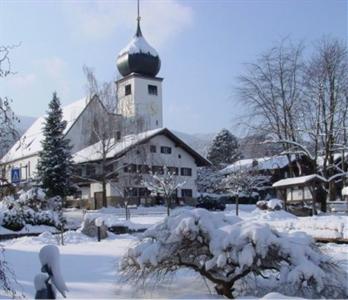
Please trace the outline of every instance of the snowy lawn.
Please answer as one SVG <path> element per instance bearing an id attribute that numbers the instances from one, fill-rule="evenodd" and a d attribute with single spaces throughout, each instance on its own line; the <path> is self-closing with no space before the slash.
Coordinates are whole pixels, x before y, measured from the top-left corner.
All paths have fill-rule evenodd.
<path id="1" fill-rule="evenodd" d="M 259 210 L 253 205 L 240 205 L 239 215 L 242 219 L 262 223 L 267 223 L 279 231 L 291 232 L 302 231 L 310 235 L 316 239 L 348 239 L 348 215 L 323 214 L 315 216 L 301 217 L 297 217 L 283 210 L 275 211 Z M 227 207 L 226 214 L 229 215 L 235 215 L 235 205 L 231 205 Z"/>
<path id="2" fill-rule="evenodd" d="M 137 241 L 136 235 L 111 235 L 108 239 L 98 242 L 78 232 L 66 232 L 65 237 L 66 246 L 60 246 L 62 271 L 69 289 L 68 298 L 132 298 L 136 297 L 159 298 L 214 298 L 218 297 L 210 284 L 210 290 L 199 275 L 187 270 L 182 270 L 170 281 L 163 282 L 155 288 L 150 286 L 145 289 L 137 289 L 121 282 L 118 273 L 117 267 L 122 256 L 126 253 L 127 249 Z M 46 244 L 57 244 L 57 238 L 46 232 L 37 237 L 25 237 L 6 241 L 2 243 L 5 249 L 5 256 L 15 272 L 19 283 L 22 287 L 24 295 L 31 298 L 34 296 L 33 278 L 40 270 L 38 255 L 39 250 Z M 281 230 L 292 231 L 301 230 L 316 235 L 323 234 L 322 230 L 328 230 L 330 234 L 336 232 L 342 233 L 347 223 L 347 217 L 322 216 L 298 218 L 283 211 L 269 212 L 255 210 L 255 205 L 240 205 L 240 217 L 251 221 L 266 222 Z M 154 208 L 142 208 L 136 211 L 132 211 L 131 222 L 148 226 L 162 221 L 165 217 L 165 207 L 156 207 Z M 320 247 L 326 253 L 339 261 L 342 266 L 348 271 L 348 245 L 324 244 Z M 120 221 L 124 221 L 124 209 L 104 209 L 90 213 L 95 213 L 116 218 Z M 82 221 L 83 215 L 81 210 L 71 210 L 67 212 L 71 224 L 77 225 Z M 234 215 L 234 206 L 229 206 L 226 211 L 227 215 Z"/>
<path id="3" fill-rule="evenodd" d="M 154 288 L 152 287 L 136 289 L 132 286 L 125 284 L 121 282 L 117 272 L 118 262 L 131 244 L 135 242 L 136 237 L 129 235 L 112 236 L 105 240 L 98 242 L 79 233 L 75 232 L 67 232 L 65 235 L 66 246 L 60 246 L 62 271 L 65 280 L 69 289 L 68 298 L 128 298 L 141 297 L 150 298 L 154 297 L 161 298 L 204 298 L 211 297 L 209 291 L 201 277 L 192 272 L 183 270 L 170 281 L 164 282 Z M 33 298 L 35 293 L 33 285 L 33 278 L 39 273 L 40 267 L 38 255 L 39 250 L 46 244 L 56 244 L 56 238 L 48 233 L 44 233 L 37 237 L 25 237 L 8 241 L 3 244 L 6 250 L 4 255 L 14 271 L 26 297 Z M 19 288 L 17 292 L 22 292 Z"/>

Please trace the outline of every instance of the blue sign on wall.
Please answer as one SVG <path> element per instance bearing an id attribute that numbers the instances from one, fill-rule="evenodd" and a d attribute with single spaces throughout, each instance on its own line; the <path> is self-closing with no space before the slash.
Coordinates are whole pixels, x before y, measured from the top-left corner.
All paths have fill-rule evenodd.
<path id="1" fill-rule="evenodd" d="M 20 173 L 20 169 L 18 168 L 14 168 L 12 169 L 11 170 L 11 182 L 14 183 L 19 183 L 21 179 Z"/>

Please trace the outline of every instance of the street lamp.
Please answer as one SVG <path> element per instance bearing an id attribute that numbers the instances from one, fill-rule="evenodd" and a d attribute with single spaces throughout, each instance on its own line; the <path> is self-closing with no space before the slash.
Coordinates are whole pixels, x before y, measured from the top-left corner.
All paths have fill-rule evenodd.
<path id="1" fill-rule="evenodd" d="M 129 218 L 128 213 L 128 201 L 124 201 L 125 205 L 125 210 L 126 220 L 130 219 Z"/>
<path id="2" fill-rule="evenodd" d="M 95 224 L 97 228 L 97 232 L 98 242 L 100 242 L 101 238 L 101 227 L 103 224 L 103 219 L 100 217 L 99 217 L 95 219 Z"/>

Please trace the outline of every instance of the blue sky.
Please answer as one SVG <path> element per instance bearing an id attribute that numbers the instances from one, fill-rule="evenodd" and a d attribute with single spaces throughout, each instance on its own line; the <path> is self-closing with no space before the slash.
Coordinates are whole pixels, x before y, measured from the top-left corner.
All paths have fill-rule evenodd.
<path id="1" fill-rule="evenodd" d="M 329 0 L 295 0 L 241 1 L 159 0 L 149 1 L 141 0 L 142 30 L 145 37 L 159 52 L 162 62 L 161 70 L 159 76 L 163 77 L 164 124 L 169 128 L 190 133 L 215 132 L 224 127 L 237 134 L 236 120 L 243 112 L 243 108 L 236 100 L 235 88 L 237 84 L 236 77 L 243 72 L 243 63 L 252 62 L 257 55 L 271 47 L 274 43 L 287 36 L 296 41 L 305 41 L 309 51 L 313 42 L 327 34 L 347 41 L 347 1 Z M 116 61 L 117 54 L 129 41 L 135 32 L 136 2 L 132 0 L 124 1 L 28 1 L 14 1 L 0 0 L 0 44 L 22 44 L 11 53 L 12 67 L 16 74 L 0 82 L 0 94 L 10 96 L 13 100 L 13 108 L 18 115 L 39 116 L 45 112 L 53 91 L 57 91 L 63 104 L 68 104 L 83 97 L 85 93 L 85 79 L 81 69 L 84 64 L 94 68 L 97 76 L 101 80 L 111 80 L 117 76 Z"/>

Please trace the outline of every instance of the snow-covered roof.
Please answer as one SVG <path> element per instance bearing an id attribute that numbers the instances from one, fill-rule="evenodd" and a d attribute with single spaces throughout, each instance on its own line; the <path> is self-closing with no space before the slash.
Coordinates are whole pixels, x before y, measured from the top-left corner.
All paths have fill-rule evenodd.
<path id="1" fill-rule="evenodd" d="M 276 182 L 271 186 L 274 187 L 281 187 L 290 186 L 301 185 L 310 182 L 314 180 L 318 180 L 321 181 L 326 182 L 326 179 L 323 177 L 316 174 L 312 174 L 312 175 L 303 176 L 291 178 L 283 179 Z"/>
<path id="2" fill-rule="evenodd" d="M 128 150 L 131 147 L 141 142 L 147 138 L 154 136 L 162 130 L 162 128 L 147 131 L 137 134 L 133 134 L 122 137 L 121 140 L 118 141 L 115 139 L 110 140 L 110 145 L 114 145 L 111 150 L 107 154 L 107 158 L 112 158 L 121 154 Z M 73 159 L 74 163 L 81 163 L 85 162 L 101 160 L 102 158 L 102 145 L 101 141 L 89 146 L 77 152 L 73 155 Z"/>
<path id="3" fill-rule="evenodd" d="M 343 188 L 342 191 L 342 196 L 348 196 L 348 186 L 347 186 Z"/>
<path id="4" fill-rule="evenodd" d="M 255 168 L 259 170 L 266 170 L 279 169 L 283 168 L 289 164 L 288 157 L 285 155 L 281 155 L 279 156 L 265 157 L 253 159 L 245 159 L 239 160 L 221 170 L 221 174 L 226 175 L 231 173 L 236 172 L 242 169 L 243 170 L 247 169 L 252 168 L 256 161 L 256 163 Z M 292 161 L 295 160 L 295 156 L 292 156 L 291 159 Z"/>
<path id="5" fill-rule="evenodd" d="M 134 36 L 128 45 L 119 52 L 119 56 L 120 56 L 126 53 L 130 54 L 134 54 L 139 53 L 149 54 L 155 57 L 159 56 L 156 50 L 152 47 L 148 43 L 143 36 Z"/>
<path id="6" fill-rule="evenodd" d="M 337 152 L 333 154 L 333 157 L 334 161 L 341 160 L 342 156 L 342 153 L 341 152 Z M 317 158 L 317 162 L 318 166 L 323 166 L 324 162 L 324 156 L 320 156 Z M 345 155 L 345 159 L 346 161 L 348 157 L 348 153 L 346 153 Z"/>
<path id="7" fill-rule="evenodd" d="M 7 153 L 1 160 L 1 163 L 9 162 L 20 159 L 26 157 L 34 155 L 41 150 L 41 142 L 43 138 L 43 128 L 45 121 L 46 115 L 45 115 L 37 119 L 22 136 L 11 148 Z M 66 134 L 84 109 L 88 103 L 88 98 L 85 97 L 77 101 L 63 107 L 62 106 L 63 115 L 63 119 L 68 123 L 64 131 Z"/>
<path id="8" fill-rule="evenodd" d="M 107 154 L 107 158 L 112 158 L 121 156 L 135 146 L 141 143 L 145 142 L 149 139 L 159 134 L 163 134 L 173 140 L 178 144 L 185 150 L 191 154 L 196 160 L 198 166 L 210 165 L 210 162 L 193 149 L 188 145 L 180 139 L 172 132 L 166 128 L 159 128 L 153 130 L 147 131 L 137 134 L 128 135 L 123 137 L 117 141 L 114 139 L 110 141 L 111 146 L 114 142 L 114 145 L 111 150 Z M 98 142 L 81 150 L 77 152 L 73 155 L 73 159 L 74 163 L 82 163 L 101 160 L 102 158 L 102 142 Z"/>

